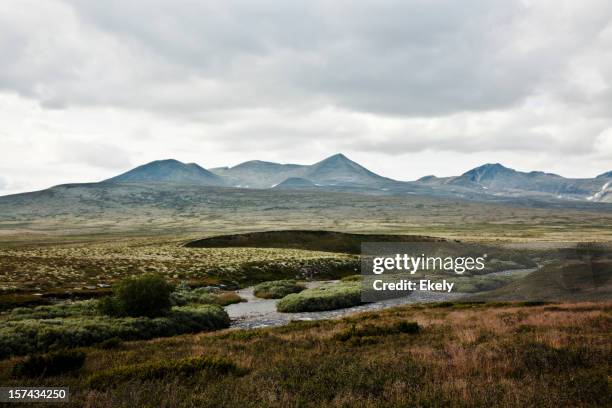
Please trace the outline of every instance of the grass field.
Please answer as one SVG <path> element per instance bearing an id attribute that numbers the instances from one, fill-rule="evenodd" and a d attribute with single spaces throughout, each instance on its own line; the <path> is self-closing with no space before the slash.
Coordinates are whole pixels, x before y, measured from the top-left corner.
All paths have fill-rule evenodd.
<path id="1" fill-rule="evenodd" d="M 281 278 L 293 278 L 300 274 L 328 273 L 331 278 L 336 271 L 353 273 L 358 264 L 354 256 L 296 249 L 222 248 L 184 248 L 182 239 L 165 241 L 158 238 L 134 239 L 102 240 L 90 242 L 51 242 L 44 244 L 15 245 L 0 247 L 0 295 L 28 294 L 53 292 L 56 296 L 66 292 L 77 293 L 103 290 L 105 286 L 125 277 L 145 273 L 159 273 L 174 282 L 187 281 L 197 286 L 224 283 L 253 283 Z"/>
<path id="2" fill-rule="evenodd" d="M 285 206 L 270 205 L 265 194 L 255 192 L 248 197 L 217 197 L 189 208 L 159 207 L 129 213 L 101 207 L 96 214 L 69 214 L 68 210 L 40 217 L 11 214 L 0 219 L 0 329 L 5 331 L 7 355 L 34 354 L 0 359 L 0 385 L 69 385 L 74 407 L 190 406 L 233 407 L 336 406 L 340 407 L 419 406 L 603 406 L 610 405 L 612 307 L 609 302 L 589 303 L 589 294 L 574 304 L 506 303 L 413 305 L 334 320 L 298 322 L 277 328 L 192 333 L 226 327 L 230 322 L 222 315 L 218 320 L 219 307 L 192 303 L 230 304 L 241 300 L 231 290 L 267 281 L 347 278 L 337 288 L 358 288 L 359 259 L 354 255 L 328 252 L 327 244 L 354 252 L 358 241 L 338 242 L 336 233 L 319 242 L 308 238 L 308 248 L 296 247 L 283 236 L 280 243 L 268 241 L 263 249 L 246 246 L 186 248 L 187 242 L 217 235 L 288 229 L 328 230 L 356 233 L 422 235 L 483 243 L 518 252 L 511 262 L 500 262 L 498 270 L 546 264 L 539 273 L 517 280 L 504 276 L 454 277 L 466 293 L 492 287 L 513 300 L 518 292 L 559 293 L 573 281 L 557 277 L 573 271 L 549 266 L 547 257 L 561 247 L 579 241 L 612 241 L 612 216 L 609 212 L 551 208 L 534 208 L 403 197 L 370 197 L 345 194 L 287 194 Z M 95 302 L 57 303 L 61 299 L 106 296 L 120 279 L 155 272 L 174 284 L 185 282 L 192 288 L 174 291 L 175 308 L 169 315 L 153 319 L 110 318 L 90 313 L 86 306 Z M 333 303 L 346 294 L 351 304 L 358 303 L 358 291 L 342 290 L 326 301 L 315 288 L 283 298 L 291 312 Z M 538 255 L 528 264 L 520 262 L 522 250 Z M 596 298 L 609 299 L 608 286 Z M 207 292 L 212 287 L 223 289 L 214 296 Z M 48 302 L 54 306 L 33 307 Z"/>
<path id="3" fill-rule="evenodd" d="M 440 199 L 409 195 L 400 197 L 326 192 L 295 192 L 187 187 L 178 190 L 163 186 L 143 187 L 134 191 L 124 191 L 120 188 L 105 190 L 102 196 L 84 197 L 92 193 L 89 188 L 67 188 L 55 193 L 49 191 L 39 192 L 35 200 L 16 197 L 0 200 L 0 240 L 10 243 L 31 243 L 58 240 L 86 240 L 132 236 L 158 236 L 193 239 L 225 234 L 290 229 L 326 230 L 359 233 L 409 234 L 464 239 L 498 239 L 521 242 L 536 240 L 545 241 L 612 241 L 612 213 L 608 207 L 585 206 L 581 209 L 570 208 L 525 206 Z"/>
<path id="4" fill-rule="evenodd" d="M 612 403 L 609 379 L 612 357 L 612 309 L 609 303 L 580 303 L 571 305 L 555 304 L 536 306 L 446 304 L 442 307 L 414 305 L 330 321 L 299 322 L 280 328 L 230 331 L 124 343 L 111 350 L 82 348 L 86 355 L 84 367 L 70 374 L 41 378 L 12 378 L 11 369 L 22 358 L 0 361 L 0 382 L 4 385 L 65 385 L 71 388 L 72 406 L 87 407 L 181 406 L 224 407 L 268 406 L 273 407 L 302 406 L 368 407 L 417 406 L 608 406 Z M 400 329 L 411 328 L 410 322 L 418 323 L 418 331 Z M 199 363 L 192 358 L 210 358 Z"/>

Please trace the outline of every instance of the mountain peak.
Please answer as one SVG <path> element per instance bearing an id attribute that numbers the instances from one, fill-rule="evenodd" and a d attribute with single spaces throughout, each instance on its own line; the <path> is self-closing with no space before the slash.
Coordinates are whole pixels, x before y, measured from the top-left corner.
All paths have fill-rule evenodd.
<path id="1" fill-rule="evenodd" d="M 165 159 L 153 161 L 137 167 L 124 173 L 104 181 L 107 182 L 117 182 L 140 183 L 162 182 L 166 183 L 208 185 L 223 185 L 222 179 L 195 163 L 186 164 L 175 159 Z"/>
<path id="2" fill-rule="evenodd" d="M 321 161 L 347 161 L 352 162 L 348 157 L 341 153 L 337 153 L 333 155 L 328 157 Z"/>
<path id="3" fill-rule="evenodd" d="M 515 170 L 506 167 L 499 163 L 487 163 L 485 164 L 480 166 L 473 169 L 471 170 L 479 170 L 496 171 L 500 171 L 509 170 L 513 171 Z"/>
<path id="4" fill-rule="evenodd" d="M 371 186 L 391 181 L 390 179 L 377 175 L 359 164 L 351 160 L 341 153 L 337 153 L 319 162 L 309 166 L 303 177 L 318 184 L 327 185 L 352 185 L 359 184 Z"/>
<path id="5" fill-rule="evenodd" d="M 516 173 L 516 171 L 512 169 L 508 168 L 504 166 L 499 163 L 488 163 L 481 166 L 472 169 L 464 173 L 461 177 L 467 179 L 472 182 L 479 182 L 483 180 L 490 179 L 494 178 L 500 175 L 508 175 Z"/>

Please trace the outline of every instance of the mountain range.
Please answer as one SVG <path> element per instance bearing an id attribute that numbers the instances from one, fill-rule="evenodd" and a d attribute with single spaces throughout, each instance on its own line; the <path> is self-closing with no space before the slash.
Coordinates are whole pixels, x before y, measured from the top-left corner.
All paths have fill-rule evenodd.
<path id="1" fill-rule="evenodd" d="M 486 194 L 490 194 L 511 197 L 524 196 L 528 195 L 561 199 L 594 201 L 599 202 L 612 202 L 612 172 L 608 172 L 593 178 L 574 179 L 566 178 L 555 174 L 538 171 L 522 172 L 505 167 L 498 163 L 493 164 L 487 164 L 470 170 L 459 176 L 440 178 L 433 176 L 421 178 L 418 182 L 437 187 L 447 186 L 459 186 Z"/>
<path id="2" fill-rule="evenodd" d="M 479 166 L 458 176 L 446 177 L 427 176 L 412 182 L 398 181 L 378 175 L 339 153 L 311 165 L 285 164 L 255 160 L 242 163 L 232 167 L 203 168 L 194 163 L 185 164 L 176 160 L 154 161 L 107 180 L 103 183 L 147 183 L 156 182 L 210 186 L 220 186 L 250 189 L 284 189 L 333 190 L 387 194 L 415 194 L 454 197 L 481 200 L 521 198 L 602 202 L 612 202 L 612 171 L 600 175 L 594 178 L 573 179 L 539 171 L 520 172 L 497 163 Z"/>
<path id="3" fill-rule="evenodd" d="M 339 153 L 325 159 L 312 165 L 281 164 L 261 161 L 249 161 L 233 167 L 210 168 L 210 171 L 226 180 L 227 186 L 249 188 L 273 188 L 282 184 L 286 187 L 292 185 L 305 187 L 320 186 L 367 187 L 383 186 L 390 183 L 396 183 L 396 181 L 378 175 Z"/>
<path id="4" fill-rule="evenodd" d="M 155 189 L 156 185 L 164 184 L 164 191 L 168 191 L 169 186 L 180 192 L 181 186 L 198 187 L 217 187 L 266 190 L 297 190 L 345 192 L 386 195 L 416 195 L 480 201 L 497 201 L 526 202 L 537 201 L 564 205 L 570 203 L 612 203 L 612 170 L 593 178 L 573 179 L 539 171 L 523 172 L 508 168 L 498 163 L 479 166 L 458 176 L 448 177 L 427 176 L 415 181 L 398 181 L 378 175 L 341 154 L 336 154 L 311 165 L 284 164 L 255 160 L 242 163 L 232 167 L 222 167 L 206 169 L 194 163 L 183 163 L 175 159 L 153 161 L 106 180 L 96 183 L 57 186 L 41 192 L 0 197 L 0 205 L 12 196 L 20 203 L 27 202 L 29 198 L 53 196 L 74 187 L 85 186 L 88 195 L 98 186 L 104 189 L 102 196 L 112 190 L 119 194 L 130 194 L 130 189 L 139 188 Z M 87 196 L 87 200 L 94 201 L 99 198 Z"/>

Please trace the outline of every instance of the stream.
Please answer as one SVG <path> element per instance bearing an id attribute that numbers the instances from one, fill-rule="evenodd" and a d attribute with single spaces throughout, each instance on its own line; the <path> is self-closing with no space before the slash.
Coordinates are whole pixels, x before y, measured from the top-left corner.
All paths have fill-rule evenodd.
<path id="1" fill-rule="evenodd" d="M 355 313 L 389 308 L 406 304 L 432 302 L 451 301 L 463 297 L 466 293 L 452 293 L 415 291 L 410 296 L 364 304 L 348 308 L 327 311 L 292 313 L 281 313 L 276 311 L 276 304 L 279 299 L 263 299 L 255 297 L 253 293 L 253 287 L 248 287 L 235 292 L 240 296 L 248 301 L 226 306 L 225 309 L 232 320 L 231 327 L 245 329 L 278 326 L 286 324 L 293 320 L 316 320 L 338 318 Z M 536 270 L 537 269 L 523 269 L 507 270 L 486 274 L 490 276 L 500 276 L 525 275 Z M 313 281 L 306 284 L 307 288 L 314 288 L 335 281 Z"/>

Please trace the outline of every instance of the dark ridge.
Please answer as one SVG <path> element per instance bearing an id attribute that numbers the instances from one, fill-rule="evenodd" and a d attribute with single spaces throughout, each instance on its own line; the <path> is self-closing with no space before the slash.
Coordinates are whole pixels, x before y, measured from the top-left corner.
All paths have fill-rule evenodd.
<path id="1" fill-rule="evenodd" d="M 311 250 L 340 253 L 357 254 L 361 253 L 361 243 L 366 242 L 446 242 L 443 238 L 430 237 L 413 235 L 388 235 L 344 233 L 331 231 L 313 230 L 282 230 L 217 236 L 193 241 L 186 243 L 184 247 L 198 248 L 241 247 L 270 248 L 283 248 Z"/>

